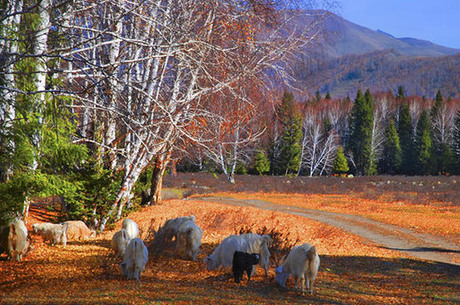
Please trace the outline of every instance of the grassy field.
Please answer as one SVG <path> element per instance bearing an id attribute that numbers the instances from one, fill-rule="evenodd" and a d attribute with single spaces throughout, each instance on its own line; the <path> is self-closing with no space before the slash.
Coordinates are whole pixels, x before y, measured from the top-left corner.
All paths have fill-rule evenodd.
<path id="1" fill-rule="evenodd" d="M 165 197 L 189 197 L 165 200 L 161 205 L 140 208 L 128 216 L 139 224 L 144 240 L 151 240 L 150 232 L 170 218 L 194 214 L 198 225 L 204 230 L 203 243 L 197 262 L 178 259 L 173 249 L 167 249 L 158 257 L 151 256 L 140 281 L 127 281 L 122 278 L 118 267 L 119 259 L 114 256 L 110 247 L 111 236 L 122 226 L 120 221 L 114 228 L 89 241 L 71 241 L 66 248 L 44 245 L 40 238 L 35 236 L 35 249 L 22 262 L 6 261 L 4 254 L 0 258 L 0 304 L 241 304 L 458 304 L 460 300 L 460 266 L 418 260 L 394 250 L 387 249 L 340 229 L 298 216 L 246 207 L 239 207 L 196 199 L 204 193 L 242 198 L 256 198 L 284 205 L 288 204 L 316 209 L 360 215 L 438 235 L 459 242 L 458 224 L 460 215 L 455 177 L 425 178 L 403 178 L 375 177 L 371 180 L 334 178 L 329 180 L 320 178 L 308 179 L 242 176 L 235 185 L 230 185 L 220 176 L 187 174 L 176 177 L 167 176 Z M 267 278 L 259 267 L 251 282 L 234 283 L 229 269 L 207 271 L 202 260 L 227 236 L 248 225 L 256 229 L 266 226 L 288 234 L 290 239 L 315 244 L 322 260 L 313 295 L 304 295 L 293 290 L 293 281 L 288 279 L 287 290 L 281 289 L 274 283 L 274 263 Z M 420 182 L 427 187 L 439 187 L 439 192 L 420 191 Z M 29 217 L 28 226 L 43 219 L 36 214 Z M 404 219 L 412 219 L 408 224 Z"/>

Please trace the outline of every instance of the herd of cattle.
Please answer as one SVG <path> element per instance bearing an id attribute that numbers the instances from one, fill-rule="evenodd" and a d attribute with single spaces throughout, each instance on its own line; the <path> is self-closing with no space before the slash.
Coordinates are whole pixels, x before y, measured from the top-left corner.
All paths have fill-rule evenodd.
<path id="1" fill-rule="evenodd" d="M 231 235 L 225 238 L 204 261 L 208 270 L 214 270 L 220 267 L 232 267 L 235 282 L 239 283 L 246 271 L 249 280 L 255 272 L 254 265 L 260 265 L 268 276 L 270 253 L 268 248 L 273 239 L 268 235 L 260 235 L 253 233 L 248 233 L 237 235 Z M 128 279 L 139 280 L 148 260 L 148 249 L 139 235 L 139 228 L 136 222 L 131 219 L 124 219 L 121 229 L 113 235 L 111 243 L 112 248 L 122 260 L 120 267 L 122 275 Z M 313 294 L 313 285 L 319 268 L 320 260 L 315 247 L 306 243 L 292 249 L 280 267 L 276 268 L 276 283 L 285 288 L 286 282 L 290 275 L 295 279 L 295 288 L 297 291 L 299 280 L 302 293 L 305 293 L 305 287 Z M 156 242 L 169 243 L 175 241 L 177 252 L 184 259 L 196 261 L 204 231 L 195 222 L 195 216 L 191 215 L 167 220 L 158 230 L 153 237 Z M 59 224 L 45 223 L 37 223 L 32 226 L 35 233 L 41 235 L 44 241 L 48 242 L 52 245 L 60 244 L 65 247 L 68 239 L 73 240 L 85 240 L 95 236 L 96 232 L 89 229 L 83 221 L 67 221 Z M 15 219 L 6 226 L 0 227 L 1 252 L 6 252 L 9 259 L 15 259 L 19 261 L 31 248 L 27 229 L 23 221 L 19 219 Z"/>

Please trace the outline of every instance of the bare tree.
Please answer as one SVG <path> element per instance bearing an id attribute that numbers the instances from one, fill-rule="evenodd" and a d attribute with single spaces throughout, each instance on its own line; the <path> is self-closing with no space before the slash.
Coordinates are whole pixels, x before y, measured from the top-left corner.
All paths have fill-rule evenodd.
<path id="1" fill-rule="evenodd" d="M 452 139 L 454 124 L 456 113 L 459 105 L 451 100 L 440 104 L 439 108 L 434 115 L 432 119 L 433 137 L 435 143 L 440 144 L 448 145 L 448 146 L 452 144 Z"/>
<path id="2" fill-rule="evenodd" d="M 370 154 L 371 156 L 370 161 L 371 163 L 370 168 L 376 168 L 377 164 L 371 164 L 378 161 L 384 147 L 385 137 L 385 130 L 389 112 L 387 100 L 379 101 L 374 104 L 372 125 L 371 142 Z"/>
<path id="3" fill-rule="evenodd" d="M 261 108 L 262 102 L 254 103 L 250 97 L 251 93 L 247 92 L 234 95 L 218 95 L 219 102 L 211 101 L 209 111 L 214 114 L 207 120 L 206 127 L 203 132 L 207 133 L 209 141 L 199 143 L 208 159 L 215 163 L 218 167 L 226 176 L 231 183 L 234 183 L 234 178 L 236 167 L 238 162 L 247 163 L 251 158 L 254 149 L 254 145 L 260 138 L 265 130 L 265 126 L 262 121 L 262 112 Z M 247 84 L 238 89 L 240 92 Z"/>
<path id="4" fill-rule="evenodd" d="M 187 138 L 198 143 L 206 143 L 215 138 L 205 139 L 196 130 L 203 124 L 202 120 L 220 120 L 219 113 L 210 113 L 204 102 L 211 96 L 230 92 L 238 99 L 237 85 L 248 79 L 271 71 L 272 75 L 287 76 L 286 65 L 281 63 L 301 46 L 316 38 L 321 20 L 326 12 L 316 13 L 309 26 L 299 26 L 291 22 L 297 11 L 283 5 L 284 1 L 277 1 L 163 0 L 150 0 L 80 1 L 76 0 L 71 16 L 66 15 L 65 29 L 71 44 L 67 49 L 58 50 L 73 66 L 66 71 L 72 89 L 79 92 L 79 106 L 82 114 L 93 120 L 93 133 L 86 140 L 100 145 L 102 158 L 106 167 L 123 171 L 123 177 L 117 196 L 100 225 L 101 230 L 110 218 L 119 219 L 125 205 L 132 197 L 131 191 L 141 172 L 156 158 L 172 149 L 178 138 Z M 234 158 L 238 154 L 236 148 L 248 141 L 241 138 L 241 124 L 236 124 L 234 130 Z M 95 130 L 99 130 L 102 137 L 96 137 Z M 227 101 L 212 99 L 217 103 L 223 103 Z"/>
<path id="5" fill-rule="evenodd" d="M 332 168 L 333 164 L 339 144 L 339 138 L 336 130 L 334 129 L 327 130 L 324 121 L 324 115 L 321 103 L 314 103 L 307 106 L 304 117 L 303 126 L 303 132 L 301 158 L 298 175 L 302 171 L 306 171 L 309 176 L 320 175 Z"/>

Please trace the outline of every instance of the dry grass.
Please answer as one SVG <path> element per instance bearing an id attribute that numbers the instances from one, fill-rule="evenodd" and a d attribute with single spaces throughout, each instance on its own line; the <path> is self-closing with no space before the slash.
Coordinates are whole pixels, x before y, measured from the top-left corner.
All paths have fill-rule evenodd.
<path id="1" fill-rule="evenodd" d="M 168 219 L 192 214 L 196 215 L 197 223 L 204 231 L 203 244 L 197 262 L 180 260 L 175 254 L 174 249 L 165 249 L 157 258 L 151 256 L 140 281 L 127 281 L 122 278 L 118 267 L 119 259 L 109 247 L 112 235 L 121 227 L 121 222 L 117 223 L 113 231 L 108 231 L 93 240 L 82 242 L 70 242 L 66 248 L 48 246 L 36 237 L 35 250 L 21 262 L 4 261 L 5 255 L 0 256 L 0 304 L 218 304 L 435 304 L 458 304 L 460 287 L 460 267 L 412 259 L 392 250 L 382 248 L 361 238 L 334 227 L 329 226 L 298 216 L 259 210 L 247 207 L 238 207 L 204 201 L 186 201 L 177 199 L 166 201 L 160 205 L 143 208 L 129 215 L 140 225 L 143 239 L 148 240 L 157 228 Z M 281 290 L 274 282 L 274 270 L 269 269 L 269 277 L 265 278 L 263 270 L 259 268 L 250 283 L 235 284 L 229 270 L 207 271 L 202 261 L 222 239 L 246 225 L 255 231 L 273 228 L 289 237 L 291 241 L 310 242 L 316 246 L 322 259 L 314 295 L 302 295 L 294 290 L 292 280 L 288 280 L 288 290 Z M 343 199 L 341 208 L 355 214 L 354 204 L 356 192 Z M 188 186 L 183 191 L 201 189 L 206 183 L 184 179 L 182 183 Z M 266 195 L 279 204 L 288 204 L 285 196 L 271 191 Z M 400 211 L 388 209 L 388 217 L 396 217 Z M 443 208 L 452 207 L 454 203 L 440 203 Z M 375 201 L 365 199 L 361 205 L 366 206 Z M 379 201 L 379 196 L 374 199 L 385 207 L 388 201 Z M 433 218 L 442 213 L 433 211 Z M 317 201 L 318 207 L 326 203 Z M 29 224 L 33 223 L 38 219 L 30 219 Z M 246 194 L 233 194 L 237 196 L 249 196 Z M 261 197 L 265 190 L 258 190 Z"/>
<path id="2" fill-rule="evenodd" d="M 171 188 L 182 189 L 186 195 L 209 193 L 218 191 L 241 192 L 286 193 L 311 194 L 344 194 L 366 199 L 374 199 L 383 202 L 393 202 L 402 201 L 413 204 L 430 204 L 434 202 L 447 205 L 460 206 L 460 176 L 417 176 L 413 177 L 399 176 L 377 176 L 348 178 L 331 176 L 325 177 L 297 177 L 236 175 L 235 184 L 228 183 L 224 175 L 216 175 L 204 173 L 178 173 L 177 177 L 169 175 L 165 177 L 164 185 Z"/>

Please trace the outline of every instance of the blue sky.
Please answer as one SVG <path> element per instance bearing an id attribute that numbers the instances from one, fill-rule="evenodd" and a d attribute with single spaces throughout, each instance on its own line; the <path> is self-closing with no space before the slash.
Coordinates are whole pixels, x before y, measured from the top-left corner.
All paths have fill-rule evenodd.
<path id="1" fill-rule="evenodd" d="M 460 0 L 338 0 L 341 6 L 338 10 L 338 15 L 350 21 L 369 28 L 373 30 L 381 30 L 398 38 L 405 37 L 409 37 L 427 40 L 440 45 L 460 49 Z"/>

